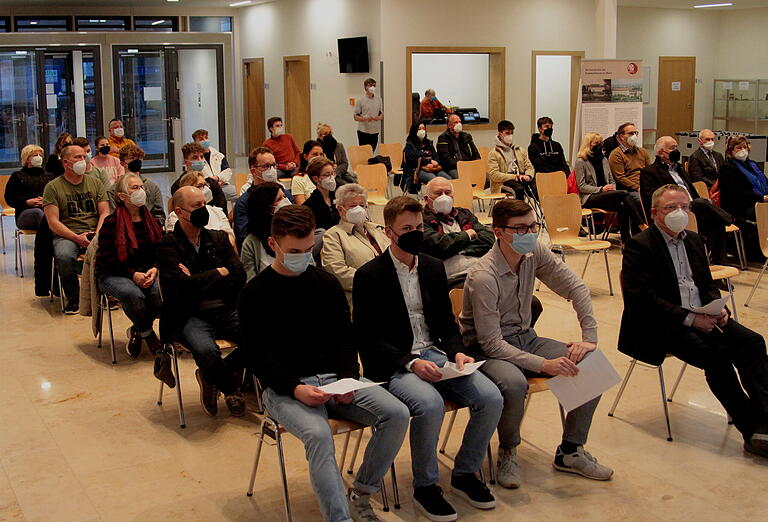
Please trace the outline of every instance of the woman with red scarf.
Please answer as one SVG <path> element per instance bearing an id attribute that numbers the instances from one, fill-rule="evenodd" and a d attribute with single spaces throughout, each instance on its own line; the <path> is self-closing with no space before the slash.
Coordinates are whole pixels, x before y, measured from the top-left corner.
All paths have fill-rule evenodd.
<path id="1" fill-rule="evenodd" d="M 153 329 L 153 321 L 160 315 L 161 299 L 155 255 L 155 247 L 162 237 L 162 230 L 145 205 L 146 195 L 141 177 L 127 173 L 119 179 L 116 185 L 116 211 L 106 218 L 99 232 L 99 240 L 96 264 L 96 273 L 101 291 L 119 300 L 126 314 L 133 324 L 129 330 L 126 350 L 132 358 L 140 356 L 143 340 L 154 355 L 162 347 Z"/>

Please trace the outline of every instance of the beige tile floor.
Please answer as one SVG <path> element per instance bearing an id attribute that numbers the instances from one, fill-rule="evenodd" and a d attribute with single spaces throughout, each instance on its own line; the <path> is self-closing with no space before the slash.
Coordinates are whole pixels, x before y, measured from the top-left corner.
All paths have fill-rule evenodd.
<path id="1" fill-rule="evenodd" d="M 27 278 L 14 276 L 12 245 L 9 240 L 7 256 L 0 256 L 0 316 L 2 320 L 0 371 L 0 520 L 202 520 L 282 520 L 283 509 L 275 449 L 266 445 L 253 499 L 245 495 L 260 417 L 252 413 L 241 419 L 230 418 L 225 409 L 218 419 L 209 418 L 200 410 L 192 360 L 188 355 L 180 361 L 188 428 L 179 429 L 174 394 L 167 394 L 164 406 L 156 405 L 157 382 L 151 375 L 152 358 L 145 354 L 138 360 L 129 360 L 124 351 L 126 319 L 120 311 L 115 312 L 119 365 L 111 365 L 108 349 L 97 349 L 88 318 L 60 314 L 58 304 L 34 297 L 30 245 L 26 251 Z M 725 413 L 707 389 L 701 370 L 688 369 L 670 409 L 675 440 L 667 443 L 655 369 L 638 368 L 613 419 L 606 415 L 618 389 L 608 391 L 597 411 L 587 449 L 616 471 L 613 481 L 599 483 L 553 471 L 550 462 L 560 434 L 556 402 L 549 392 L 534 395 L 523 428 L 524 442 L 520 449 L 524 485 L 514 492 L 495 487 L 499 505 L 494 511 L 480 512 L 448 493 L 464 520 L 582 519 L 591 520 L 768 520 L 768 461 L 744 454 L 738 433 L 726 424 Z M 620 294 L 609 296 L 601 259 L 591 261 L 586 279 L 592 290 L 600 331 L 600 345 L 622 376 L 629 360 L 615 349 L 622 307 Z M 296 520 L 319 520 L 319 513 L 309 482 L 303 452 L 296 439 L 288 435 L 286 449 L 290 491 Z M 543 288 L 539 294 L 544 304 L 539 333 L 564 340 L 575 339 L 579 329 L 569 304 Z M 741 273 L 735 282 L 742 323 L 764 334 L 768 329 L 768 278 L 748 309 L 742 306 L 757 271 Z M 407 443 L 396 460 L 403 509 L 380 514 L 383 520 L 419 520 L 410 498 L 410 463 Z M 467 417 L 461 412 L 447 452 L 454 455 Z M 668 387 L 672 383 L 681 363 L 671 360 L 665 365 Z M 621 255 L 615 247 L 609 254 L 615 283 Z M 448 483 L 451 459 L 441 455 L 443 485 Z M 568 258 L 570 265 L 580 270 L 584 258 L 578 254 Z"/>

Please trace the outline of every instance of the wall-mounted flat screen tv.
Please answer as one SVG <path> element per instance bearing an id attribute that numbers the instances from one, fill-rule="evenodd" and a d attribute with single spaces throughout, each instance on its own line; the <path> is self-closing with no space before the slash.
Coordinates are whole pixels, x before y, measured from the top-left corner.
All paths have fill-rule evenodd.
<path id="1" fill-rule="evenodd" d="M 342 38 L 338 39 L 338 52 L 340 73 L 365 73 L 369 72 L 369 61 L 367 37 Z"/>

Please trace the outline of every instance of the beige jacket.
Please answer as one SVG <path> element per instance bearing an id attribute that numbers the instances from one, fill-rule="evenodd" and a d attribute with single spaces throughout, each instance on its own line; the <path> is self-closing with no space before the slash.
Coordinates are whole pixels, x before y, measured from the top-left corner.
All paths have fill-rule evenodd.
<path id="1" fill-rule="evenodd" d="M 489 152 L 488 161 L 488 169 L 491 185 L 491 193 L 497 193 L 501 191 L 502 184 L 508 181 L 516 180 L 518 175 L 509 173 L 507 163 L 501 150 L 498 144 Z M 535 173 L 534 167 L 530 161 L 526 150 L 517 145 L 514 145 L 514 152 L 519 171 L 523 174 L 534 177 Z"/>
<path id="2" fill-rule="evenodd" d="M 80 281 L 79 310 L 80 315 L 92 317 L 91 325 L 94 335 L 97 336 L 99 329 L 99 292 L 95 275 L 96 261 L 96 257 L 98 250 L 98 233 L 91 241 L 86 251 Z"/>
<path id="3" fill-rule="evenodd" d="M 366 237 L 360 232 L 354 229 L 352 224 L 343 221 L 326 231 L 323 237 L 323 246 L 321 254 L 323 268 L 328 272 L 334 275 L 339 280 L 351 307 L 353 278 L 357 269 L 377 256 L 377 252 Z M 370 236 L 374 238 L 382 252 L 389 247 L 390 241 L 378 225 L 367 221 L 364 226 Z"/>

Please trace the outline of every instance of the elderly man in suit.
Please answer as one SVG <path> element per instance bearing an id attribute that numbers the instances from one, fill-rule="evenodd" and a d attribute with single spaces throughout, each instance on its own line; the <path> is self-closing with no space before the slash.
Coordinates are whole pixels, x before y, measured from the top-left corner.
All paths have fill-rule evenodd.
<path id="1" fill-rule="evenodd" d="M 714 150 L 715 140 L 715 135 L 713 131 L 709 129 L 702 129 L 698 135 L 698 141 L 700 145 L 691 155 L 688 162 L 688 174 L 693 182 L 702 181 L 706 184 L 708 188 L 712 187 L 719 177 L 719 170 L 725 160 L 722 154 Z"/>
<path id="2" fill-rule="evenodd" d="M 725 308 L 713 315 L 698 313 L 692 310 L 721 297 L 712 279 L 701 239 L 697 234 L 685 230 L 690 200 L 687 190 L 673 183 L 657 188 L 652 197 L 651 212 L 653 223 L 650 228 L 631 238 L 625 247 L 622 272 L 624 307 L 618 346 L 623 353 L 649 364 L 660 365 L 668 353 L 693 366 L 703 369 L 709 386 L 743 436 L 745 450 L 768 458 L 768 358 L 764 339 L 761 335 L 733 321 Z"/>

